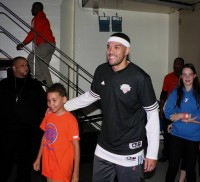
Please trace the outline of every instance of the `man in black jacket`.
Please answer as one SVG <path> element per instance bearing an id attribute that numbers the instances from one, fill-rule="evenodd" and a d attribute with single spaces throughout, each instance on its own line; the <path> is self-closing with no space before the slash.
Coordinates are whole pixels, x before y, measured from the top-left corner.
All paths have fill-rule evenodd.
<path id="1" fill-rule="evenodd" d="M 5 182 L 7 181 L 12 171 L 13 167 L 16 162 L 17 165 L 17 171 L 16 182 L 31 182 L 31 176 L 32 164 L 40 144 L 40 134 L 39 125 L 44 115 L 46 108 L 46 94 L 40 83 L 34 79 L 30 77 L 28 64 L 27 60 L 23 57 L 17 57 L 13 59 L 12 68 L 13 74 L 4 79 L 0 83 L 0 117 L 1 125 L 0 123 L 1 130 L 0 134 L 1 158 L 0 173 L 1 171 L 0 181 Z"/>

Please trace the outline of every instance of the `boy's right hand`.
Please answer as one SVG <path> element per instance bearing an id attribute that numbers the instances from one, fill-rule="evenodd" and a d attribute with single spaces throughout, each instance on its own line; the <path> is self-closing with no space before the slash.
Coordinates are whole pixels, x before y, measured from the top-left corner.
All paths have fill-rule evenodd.
<path id="1" fill-rule="evenodd" d="M 40 161 L 36 160 L 33 164 L 33 168 L 35 171 L 39 171 L 40 169 Z"/>
<path id="2" fill-rule="evenodd" d="M 50 108 L 47 108 L 46 113 L 45 111 L 45 115 L 50 114 L 52 112 Z"/>

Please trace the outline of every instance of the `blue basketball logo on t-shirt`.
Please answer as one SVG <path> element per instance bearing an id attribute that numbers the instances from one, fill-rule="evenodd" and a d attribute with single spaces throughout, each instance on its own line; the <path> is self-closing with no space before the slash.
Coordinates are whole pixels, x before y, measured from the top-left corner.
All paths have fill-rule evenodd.
<path id="1" fill-rule="evenodd" d="M 56 129 L 55 125 L 54 125 L 50 123 L 46 125 L 45 134 L 46 143 L 48 144 L 52 144 L 56 139 L 58 135 L 57 129 Z"/>

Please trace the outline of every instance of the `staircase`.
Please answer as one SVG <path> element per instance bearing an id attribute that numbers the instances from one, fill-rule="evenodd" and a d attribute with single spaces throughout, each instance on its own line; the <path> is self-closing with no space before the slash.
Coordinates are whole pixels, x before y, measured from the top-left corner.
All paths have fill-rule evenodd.
<path id="1" fill-rule="evenodd" d="M 85 82 L 89 87 L 94 77 L 86 70 L 78 64 L 67 55 L 61 50 L 55 47 L 55 52 L 53 58 L 58 60 L 61 67 L 65 71 L 61 73 L 59 69 L 49 65 L 49 69 L 52 74 L 66 87 L 68 94 L 68 99 L 71 96 L 77 96 L 84 93 L 84 90 L 80 86 L 80 82 Z M 100 104 L 97 102 L 90 106 L 85 109 L 81 109 L 73 112 L 79 122 L 80 134 L 82 139 L 81 142 L 81 146 L 82 150 L 81 155 L 83 159 L 87 161 L 93 159 L 94 148 L 96 144 L 97 139 L 97 135 L 102 126 L 99 123 L 99 121 L 102 121 L 102 114 L 97 114 L 88 116 L 88 113 L 97 109 L 100 109 Z M 28 24 L 7 7 L 4 4 L 0 3 L 0 7 L 4 10 L 4 12 L 0 12 L 0 16 L 3 16 L 14 24 L 13 29 L 15 26 L 21 29 L 27 33 L 27 28 L 29 31 L 32 27 Z M 8 69 L 11 65 L 12 56 L 11 56 L 4 50 L 0 46 L 0 53 L 5 57 L 0 60 L 0 75 L 1 79 L 5 78 L 7 73 L 6 73 Z M 4 28 L 3 24 L 0 24 L 0 33 L 13 42 L 15 47 L 21 43 L 17 36 L 12 34 Z M 26 46 L 25 46 L 23 50 L 27 55 L 32 52 L 35 56 L 45 63 L 48 66 L 44 61 L 44 60 L 34 53 L 34 48 L 33 50 Z M 47 42 L 53 46 L 49 41 L 35 30 L 33 31 L 43 37 Z M 33 77 L 35 77 L 34 73 L 31 73 Z M 87 149 L 83 147 L 87 145 Z"/>

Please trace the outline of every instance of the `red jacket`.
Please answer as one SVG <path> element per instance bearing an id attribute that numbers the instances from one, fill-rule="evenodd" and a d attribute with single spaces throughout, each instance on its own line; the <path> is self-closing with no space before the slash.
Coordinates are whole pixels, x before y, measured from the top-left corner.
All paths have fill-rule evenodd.
<path id="1" fill-rule="evenodd" d="M 32 20 L 32 27 L 44 37 L 50 42 L 53 43 L 55 43 L 55 37 L 53 35 L 52 30 L 51 30 L 49 21 L 46 16 L 44 12 L 42 11 L 41 10 Z M 32 29 L 28 34 L 27 36 L 23 42 L 25 45 L 29 43 L 34 40 L 34 32 Z M 45 43 L 48 42 L 39 35 L 36 35 L 36 44 L 37 46 L 42 43 Z"/>
<path id="2" fill-rule="evenodd" d="M 169 95 L 175 87 L 177 87 L 179 81 L 179 77 L 174 74 L 176 73 L 172 72 L 170 73 L 165 76 L 162 90 L 167 92 L 167 96 L 169 96 Z"/>

